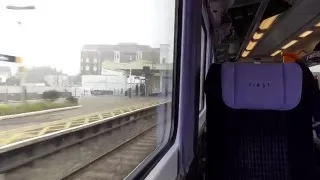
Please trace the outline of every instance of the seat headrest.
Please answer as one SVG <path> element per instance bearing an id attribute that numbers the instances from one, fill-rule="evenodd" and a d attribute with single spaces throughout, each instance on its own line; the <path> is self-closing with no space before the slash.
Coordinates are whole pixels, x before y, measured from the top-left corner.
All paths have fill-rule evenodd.
<path id="1" fill-rule="evenodd" d="M 222 95 L 224 103 L 228 106 L 234 109 L 245 109 L 268 110 L 289 110 L 295 107 L 299 104 L 301 98 L 303 73 L 301 67 L 296 63 L 281 64 L 283 63 L 268 64 L 235 63 L 234 63 L 223 63 L 221 71 L 221 77 Z"/>

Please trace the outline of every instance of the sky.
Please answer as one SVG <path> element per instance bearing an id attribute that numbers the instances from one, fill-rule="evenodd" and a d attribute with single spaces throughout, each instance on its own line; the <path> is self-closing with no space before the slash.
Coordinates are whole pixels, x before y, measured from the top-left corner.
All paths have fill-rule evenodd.
<path id="1" fill-rule="evenodd" d="M 170 0 L 0 0 L 0 54 L 5 54 L 23 57 L 24 65 L 28 67 L 39 66 L 51 66 L 71 75 L 78 74 L 80 67 L 80 57 L 81 47 L 85 44 L 115 44 L 123 42 L 133 42 L 156 47 L 160 44 L 170 44 L 173 46 L 174 8 L 174 1 Z M 37 9 L 17 11 L 5 9 L 7 5 L 23 6 L 34 5 Z M 6 63 L 0 62 L 0 65 L 10 66 L 14 74 L 17 69 L 17 65 L 13 63 Z M 320 65 L 310 68 L 311 71 L 320 72 Z M 17 22 L 21 22 L 20 26 Z"/>
<path id="2" fill-rule="evenodd" d="M 81 47 L 85 44 L 115 44 L 123 42 L 132 42 L 156 47 L 163 43 L 169 44 L 173 43 L 173 13 L 174 5 L 168 0 L 158 1 L 160 0 L 0 0 L 0 54 L 8 54 L 22 57 L 25 66 L 29 67 L 38 66 L 51 66 L 61 70 L 68 74 L 78 74 L 80 66 L 80 57 Z M 22 10 L 18 11 L 5 9 L 7 5 L 24 6 L 33 5 L 37 8 L 34 10 Z M 0 62 L 0 65 L 7 65 L 11 67 L 14 72 L 17 64 Z"/>

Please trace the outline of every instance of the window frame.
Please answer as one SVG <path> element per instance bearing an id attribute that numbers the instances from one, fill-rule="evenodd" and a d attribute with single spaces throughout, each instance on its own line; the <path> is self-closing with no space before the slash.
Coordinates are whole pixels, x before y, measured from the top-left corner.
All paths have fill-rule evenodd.
<path id="1" fill-rule="evenodd" d="M 183 17 L 182 10 L 183 12 L 182 0 L 175 0 L 174 15 L 175 19 L 174 20 L 174 32 L 173 55 L 173 59 L 172 82 L 172 92 L 171 111 L 170 130 L 167 142 L 162 144 L 154 151 L 141 162 L 141 164 L 136 167 L 125 179 L 129 180 L 130 179 L 145 179 L 153 169 L 170 149 L 175 143 L 177 135 L 178 129 L 179 102 L 180 84 L 180 75 L 181 71 L 180 67 L 181 61 L 181 49 L 183 45 L 182 43 L 182 15 Z"/>
<path id="2" fill-rule="evenodd" d="M 199 110 L 200 114 L 203 110 L 204 112 L 205 106 L 204 84 L 205 78 L 207 65 L 207 47 L 208 43 L 207 42 L 208 36 L 207 29 L 203 18 L 202 16 L 201 29 L 201 58 L 200 62 L 199 81 L 200 85 L 199 92 Z M 202 36 L 202 31 L 204 36 L 203 38 Z M 202 41 L 203 39 L 203 43 Z"/>
<path id="3" fill-rule="evenodd" d="M 203 1 L 202 14 L 202 24 L 201 24 L 204 29 L 207 36 L 206 41 L 206 48 L 205 59 L 206 57 L 205 63 L 203 79 L 203 85 L 202 83 L 203 90 L 202 94 L 203 92 L 202 100 L 204 104 L 203 110 L 199 112 L 198 131 L 198 135 L 199 137 L 202 133 L 206 123 L 206 105 L 205 101 L 206 101 L 204 90 L 204 84 L 206 77 L 206 75 L 210 67 L 210 63 L 211 65 L 214 61 L 215 57 L 213 46 L 214 48 L 213 32 L 213 28 L 210 22 L 210 18 L 208 14 L 210 14 L 208 9 L 209 5 L 208 6 L 207 1 Z"/>

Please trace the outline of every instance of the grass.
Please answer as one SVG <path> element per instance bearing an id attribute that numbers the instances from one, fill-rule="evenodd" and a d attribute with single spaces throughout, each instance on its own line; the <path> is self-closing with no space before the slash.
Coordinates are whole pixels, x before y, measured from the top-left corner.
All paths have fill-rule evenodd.
<path id="1" fill-rule="evenodd" d="M 51 109 L 67 107 L 77 105 L 77 103 L 65 102 L 54 102 L 42 101 L 44 102 L 30 103 L 15 105 L 10 105 L 4 104 L 6 105 L 0 105 L 0 116 L 16 114 L 38 111 Z"/>

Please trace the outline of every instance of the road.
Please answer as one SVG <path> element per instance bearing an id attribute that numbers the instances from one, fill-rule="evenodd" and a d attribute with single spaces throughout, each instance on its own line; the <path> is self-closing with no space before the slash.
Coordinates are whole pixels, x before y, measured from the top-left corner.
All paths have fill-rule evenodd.
<path id="1" fill-rule="evenodd" d="M 63 111 L 49 113 L 38 115 L 11 119 L 1 120 L 0 123 L 0 131 L 2 131 L 17 128 L 24 126 L 34 125 L 47 122 L 50 122 L 67 118 L 79 116 L 96 112 L 106 111 L 112 109 L 119 107 L 130 106 L 130 105 L 139 104 L 153 100 L 159 99 L 160 98 L 147 97 L 149 98 L 143 97 L 134 97 L 130 99 L 124 96 L 113 96 L 95 96 L 85 97 L 80 100 L 82 107 L 75 109 Z"/>

